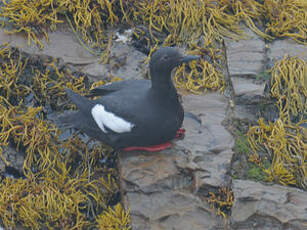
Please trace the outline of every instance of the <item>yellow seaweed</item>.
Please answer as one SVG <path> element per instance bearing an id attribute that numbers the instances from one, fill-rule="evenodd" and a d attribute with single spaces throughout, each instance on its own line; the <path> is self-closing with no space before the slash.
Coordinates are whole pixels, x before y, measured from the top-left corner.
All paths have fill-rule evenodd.
<path id="1" fill-rule="evenodd" d="M 20 179 L 4 178 L 0 184 L 0 217 L 5 228 L 14 228 L 18 224 L 31 229 L 39 229 L 43 228 L 54 229 L 83 229 L 96 226 L 97 222 L 89 221 L 89 216 L 94 219 L 106 209 L 114 194 L 118 192 L 119 187 L 116 179 L 118 172 L 113 168 L 100 168 L 96 167 L 98 159 L 108 156 L 108 150 L 100 144 L 91 145 L 83 141 L 77 136 L 73 136 L 64 141 L 59 139 L 61 131 L 52 123 L 45 119 L 42 106 L 23 106 L 23 99 L 16 103 L 16 94 L 22 99 L 32 92 L 40 105 L 54 103 L 53 96 L 65 98 L 64 87 L 69 87 L 80 93 L 88 92 L 85 82 L 85 76 L 75 77 L 58 69 L 55 60 L 45 65 L 29 66 L 28 59 L 24 57 L 17 51 L 4 44 L 0 50 L 0 57 L 2 61 L 0 71 L 5 74 L 0 76 L 3 86 L 0 97 L 0 150 L 1 158 L 8 167 L 11 163 L 2 155 L 3 151 L 2 146 L 7 146 L 10 142 L 14 142 L 18 151 L 23 151 L 25 155 L 23 170 L 25 177 Z M 23 81 L 23 74 L 32 71 L 32 82 L 26 87 L 24 83 L 20 84 L 19 81 Z M 77 155 L 81 156 L 79 165 L 74 167 L 76 159 Z M 9 81 L 2 76 L 8 77 Z"/>

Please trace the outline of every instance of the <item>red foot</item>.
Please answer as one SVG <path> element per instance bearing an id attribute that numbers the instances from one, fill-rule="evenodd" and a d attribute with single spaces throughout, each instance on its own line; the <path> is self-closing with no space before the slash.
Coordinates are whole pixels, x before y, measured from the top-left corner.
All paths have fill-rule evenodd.
<path id="1" fill-rule="evenodd" d="M 178 130 L 175 137 L 176 139 L 181 138 L 183 138 L 185 133 L 185 129 L 182 128 L 178 129 Z"/>
<path id="2" fill-rule="evenodd" d="M 140 151 L 144 151 L 155 152 L 161 151 L 171 147 L 173 145 L 169 142 L 165 142 L 167 143 L 157 144 L 159 145 L 147 146 L 135 146 L 123 148 L 122 150 L 127 152 L 132 151 L 136 151 L 136 150 Z"/>
<path id="3" fill-rule="evenodd" d="M 171 147 L 173 145 L 169 142 L 168 142 L 160 144 L 151 146 L 134 146 L 123 148 L 122 150 L 127 152 L 132 151 L 141 151 L 156 152 L 164 150 Z M 182 129 L 182 128 L 178 130 L 175 137 L 177 139 L 183 138 L 185 133 L 185 129 Z"/>

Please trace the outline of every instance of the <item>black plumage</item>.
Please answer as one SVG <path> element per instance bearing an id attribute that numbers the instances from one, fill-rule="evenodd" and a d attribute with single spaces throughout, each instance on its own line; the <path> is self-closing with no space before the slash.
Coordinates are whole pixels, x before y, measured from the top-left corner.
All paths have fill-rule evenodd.
<path id="1" fill-rule="evenodd" d="M 168 141 L 174 138 L 183 121 L 184 113 L 182 106 L 179 102 L 177 92 L 171 80 L 171 73 L 174 68 L 184 62 L 188 62 L 200 58 L 197 56 L 183 56 L 176 48 L 166 47 L 160 49 L 153 54 L 150 63 L 150 72 L 151 80 L 130 80 L 111 83 L 95 89 L 91 92 L 90 96 L 101 96 L 97 99 L 91 100 L 75 93 L 71 89 L 66 89 L 67 94 L 71 101 L 76 104 L 78 111 L 73 112 L 61 118 L 62 122 L 68 124 L 72 127 L 76 128 L 114 148 L 115 150 L 133 146 L 148 146 L 160 144 Z M 105 117 L 112 117 L 108 120 L 104 120 L 103 114 L 108 115 Z M 93 109 L 95 105 L 97 109 L 93 116 Z M 98 125 L 97 120 L 103 126 L 104 130 Z M 115 127 L 117 122 L 121 124 L 117 129 Z M 102 113 L 97 115 L 98 111 Z"/>

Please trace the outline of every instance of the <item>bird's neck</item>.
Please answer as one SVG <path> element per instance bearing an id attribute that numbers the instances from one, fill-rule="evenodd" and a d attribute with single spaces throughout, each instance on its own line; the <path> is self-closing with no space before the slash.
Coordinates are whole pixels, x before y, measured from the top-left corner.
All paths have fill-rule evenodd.
<path id="1" fill-rule="evenodd" d="M 156 92 L 162 96 L 167 95 L 165 96 L 172 97 L 177 97 L 177 93 L 175 88 L 172 82 L 171 77 L 171 72 L 162 72 L 156 73 L 151 71 L 151 77 L 152 87 L 151 87 L 154 92 Z"/>

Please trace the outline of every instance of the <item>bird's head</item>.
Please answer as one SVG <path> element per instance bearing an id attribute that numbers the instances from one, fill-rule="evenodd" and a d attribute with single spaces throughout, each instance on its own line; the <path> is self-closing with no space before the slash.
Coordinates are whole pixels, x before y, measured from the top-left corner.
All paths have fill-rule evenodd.
<path id="1" fill-rule="evenodd" d="M 183 55 L 177 48 L 173 47 L 165 47 L 161 48 L 155 52 L 153 54 L 150 61 L 150 73 L 153 74 L 163 75 L 166 74 L 170 74 L 173 69 L 183 63 L 187 63 L 193 60 L 199 59 L 201 57 L 197 56 L 187 55 L 188 56 Z"/>

